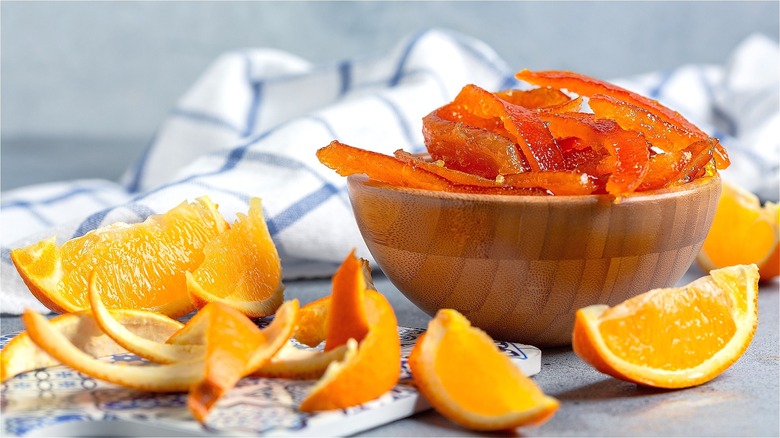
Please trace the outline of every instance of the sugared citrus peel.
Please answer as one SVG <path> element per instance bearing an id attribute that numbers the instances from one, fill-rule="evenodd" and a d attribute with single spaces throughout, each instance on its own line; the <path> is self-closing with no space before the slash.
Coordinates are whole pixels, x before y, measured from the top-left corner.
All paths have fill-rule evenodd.
<path id="1" fill-rule="evenodd" d="M 408 360 L 415 385 L 436 410 L 446 417 L 467 428 L 477 430 L 500 430 L 541 424 L 548 420 L 558 410 L 559 402 L 548 396 L 505 355 L 499 351 L 492 339 L 484 332 L 472 326 L 464 316 L 452 309 L 441 309 L 429 323 L 427 332 L 418 339 Z"/>
<path id="2" fill-rule="evenodd" d="M 465 86 L 453 101 L 433 111 L 423 118 L 423 134 L 430 161 L 399 151 L 393 157 L 352 147 L 335 141 L 316 152 L 320 161 L 343 176 L 366 174 L 372 181 L 393 186 L 449 192 L 515 195 L 563 195 L 610 194 L 617 200 L 625 195 L 684 184 L 698 178 L 710 176 L 729 165 L 728 156 L 716 138 L 711 138 L 680 115 L 655 101 L 604 81 L 571 72 L 559 71 L 531 72 L 523 69 L 516 78 L 541 87 L 528 90 L 506 90 L 493 93 L 471 84 Z M 588 98 L 589 111 L 582 108 L 585 96 Z M 571 97 L 563 89 L 578 96 Z"/>
<path id="3" fill-rule="evenodd" d="M 596 305 L 577 310 L 572 342 L 575 353 L 598 370 L 619 379 L 659 388 L 684 388 L 705 383 L 724 372 L 744 353 L 752 339 L 757 326 L 758 268 L 754 265 L 739 265 L 711 271 L 710 274 L 682 287 L 651 290 L 613 307 Z"/>

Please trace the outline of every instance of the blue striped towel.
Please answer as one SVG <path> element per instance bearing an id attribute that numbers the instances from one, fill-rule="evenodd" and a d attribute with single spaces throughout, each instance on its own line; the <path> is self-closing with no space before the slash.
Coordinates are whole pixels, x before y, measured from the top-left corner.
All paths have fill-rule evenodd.
<path id="1" fill-rule="evenodd" d="M 229 222 L 237 212 L 246 212 L 249 197 L 261 196 L 268 225 L 282 259 L 285 279 L 329 276 L 353 246 L 361 257 L 371 258 L 354 223 L 343 179 L 319 163 L 314 151 L 336 139 L 348 144 L 386 153 L 402 148 L 409 151 L 424 151 L 420 119 L 433 109 L 451 100 L 465 84 L 473 83 L 490 90 L 521 86 L 512 75 L 525 66 L 508 66 L 490 47 L 472 37 L 436 28 L 411 36 L 383 56 L 315 65 L 290 54 L 264 49 L 228 53 L 218 58 L 182 98 L 158 130 L 142 157 L 128 169 L 121 182 L 82 180 L 38 185 L 2 193 L 0 212 L 2 227 L 2 290 L 0 306 L 2 313 L 18 314 L 26 307 L 46 311 L 25 288 L 10 260 L 10 250 L 55 235 L 60 243 L 116 221 L 136 223 L 155 213 L 164 212 L 186 199 L 209 195 Z M 778 136 L 778 48 L 776 43 L 759 35 L 744 42 L 725 66 L 692 65 L 615 82 L 654 97 L 683 113 L 699 126 L 722 139 L 734 160 L 734 179 L 748 174 L 747 187 L 777 200 Z"/>

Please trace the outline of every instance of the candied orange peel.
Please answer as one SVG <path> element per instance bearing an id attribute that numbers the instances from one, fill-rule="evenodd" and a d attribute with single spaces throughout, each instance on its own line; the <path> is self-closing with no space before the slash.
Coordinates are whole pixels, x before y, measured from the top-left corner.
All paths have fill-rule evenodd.
<path id="1" fill-rule="evenodd" d="M 394 186 L 447 192 L 512 195 L 571 195 L 608 194 L 618 200 L 625 195 L 681 185 L 702 177 L 711 176 L 729 165 L 728 155 L 717 139 L 709 136 L 677 112 L 651 99 L 605 81 L 568 71 L 521 71 L 516 74 L 517 78 L 537 87 L 526 90 L 515 89 L 490 92 L 472 84 L 467 84 L 453 100 L 423 117 L 423 134 L 428 157 L 398 151 L 392 156 L 364 150 L 335 141 L 318 151 L 317 155 L 321 162 L 343 176 L 366 174 L 370 180 Z"/>

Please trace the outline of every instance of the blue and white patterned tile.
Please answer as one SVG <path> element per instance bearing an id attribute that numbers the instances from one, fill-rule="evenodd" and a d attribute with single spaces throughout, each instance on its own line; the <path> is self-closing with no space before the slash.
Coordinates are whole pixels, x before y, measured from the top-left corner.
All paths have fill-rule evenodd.
<path id="1" fill-rule="evenodd" d="M 208 433 L 245 434 L 268 436 L 323 435 L 333 436 L 354 434 L 413 414 L 430 407 L 414 388 L 406 360 L 416 340 L 425 330 L 399 327 L 402 349 L 401 378 L 395 388 L 376 400 L 352 408 L 310 414 L 298 411 L 297 407 L 315 382 L 310 380 L 301 381 L 282 379 L 246 378 L 220 399 L 203 426 L 194 420 L 187 408 L 187 394 L 160 394 L 140 392 L 97 380 L 64 366 L 49 367 L 20 375 L 3 382 L 1 391 L 2 435 L 23 436 L 40 429 L 51 430 L 51 426 L 76 422 L 99 422 L 116 421 L 119 428 L 125 422 L 165 425 L 186 434 Z M 528 375 L 537 373 L 541 364 L 541 353 L 536 347 L 497 341 L 498 348 L 514 359 Z M 113 362 L 149 364 L 135 355 L 121 354 L 104 359 Z M 0 337 L 0 345 L 4 345 L 14 336 Z M 308 348 L 296 343 L 299 348 Z"/>

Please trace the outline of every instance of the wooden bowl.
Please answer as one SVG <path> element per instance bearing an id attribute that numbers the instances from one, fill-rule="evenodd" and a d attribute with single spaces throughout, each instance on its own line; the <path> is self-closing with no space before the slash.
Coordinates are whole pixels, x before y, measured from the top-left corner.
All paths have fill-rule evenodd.
<path id="1" fill-rule="evenodd" d="M 601 195 L 548 197 L 459 194 L 391 187 L 374 183 L 361 175 L 348 177 L 348 191 L 357 223 L 368 248 L 385 275 L 404 295 L 431 316 L 440 308 L 454 308 L 495 339 L 545 346 L 570 345 L 575 310 L 593 304 L 614 305 L 650 289 L 675 285 L 690 266 L 700 248 L 712 222 L 720 192 L 719 176 L 703 178 L 679 187 L 627 196 L 618 204 Z"/>

